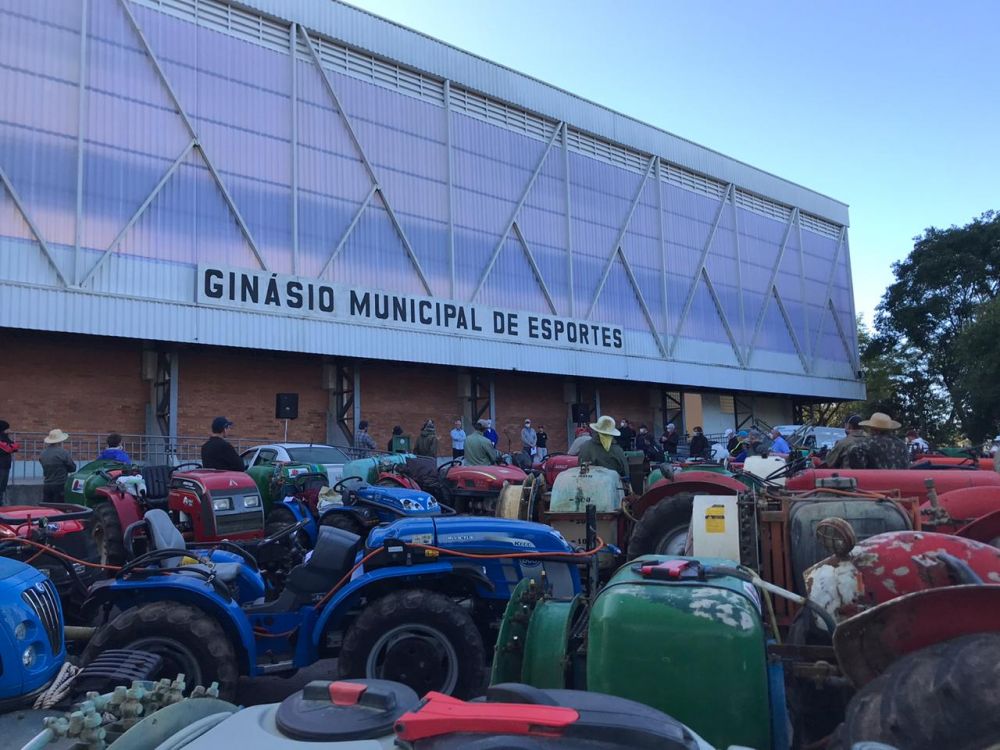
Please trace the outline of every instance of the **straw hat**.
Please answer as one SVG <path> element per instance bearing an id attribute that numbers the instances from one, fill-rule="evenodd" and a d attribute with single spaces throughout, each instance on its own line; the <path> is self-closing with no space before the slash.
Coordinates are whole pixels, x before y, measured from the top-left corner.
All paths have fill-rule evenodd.
<path id="1" fill-rule="evenodd" d="M 901 423 L 892 420 L 890 416 L 884 413 L 878 412 L 872 414 L 868 420 L 861 421 L 860 425 L 874 429 L 881 430 L 895 430 L 901 427 Z"/>
<path id="2" fill-rule="evenodd" d="M 42 441 L 46 444 L 58 444 L 66 441 L 71 436 L 57 428 L 51 430 L 47 437 Z"/>
<path id="3" fill-rule="evenodd" d="M 591 423 L 590 426 L 591 430 L 600 434 L 609 435 L 615 437 L 620 436 L 620 432 L 615 426 L 615 418 L 606 415 L 599 417 L 596 423 Z"/>

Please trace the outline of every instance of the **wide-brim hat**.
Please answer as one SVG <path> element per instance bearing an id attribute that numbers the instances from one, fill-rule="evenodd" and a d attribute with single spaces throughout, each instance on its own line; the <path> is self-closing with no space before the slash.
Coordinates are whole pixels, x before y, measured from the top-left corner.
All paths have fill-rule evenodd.
<path id="1" fill-rule="evenodd" d="M 56 444 L 64 442 L 70 437 L 68 434 L 57 428 L 50 431 L 48 435 L 43 441 L 46 444 Z"/>
<path id="2" fill-rule="evenodd" d="M 597 422 L 589 424 L 591 430 L 597 433 L 616 437 L 621 435 L 620 431 L 616 428 L 614 418 L 610 416 L 600 416 Z"/>
<path id="3" fill-rule="evenodd" d="M 872 414 L 868 420 L 861 421 L 860 425 L 874 429 L 885 430 L 895 430 L 901 428 L 901 423 L 894 421 L 888 414 L 877 412 Z"/>

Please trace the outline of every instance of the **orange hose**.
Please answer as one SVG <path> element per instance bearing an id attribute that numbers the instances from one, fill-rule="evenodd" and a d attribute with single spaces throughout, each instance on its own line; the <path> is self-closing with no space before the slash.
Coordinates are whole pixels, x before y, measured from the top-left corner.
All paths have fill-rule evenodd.
<path id="1" fill-rule="evenodd" d="M 54 547 L 31 540 L 15 536 L 15 537 L 4 540 L 14 542 L 39 549 L 39 553 L 31 558 L 32 560 L 40 555 L 45 553 L 88 567 L 113 571 L 121 570 L 120 566 L 105 565 L 98 563 L 94 563 L 77 558 L 61 551 Z M 4 524 L 0 524 L 0 527 L 13 530 L 9 525 Z"/>

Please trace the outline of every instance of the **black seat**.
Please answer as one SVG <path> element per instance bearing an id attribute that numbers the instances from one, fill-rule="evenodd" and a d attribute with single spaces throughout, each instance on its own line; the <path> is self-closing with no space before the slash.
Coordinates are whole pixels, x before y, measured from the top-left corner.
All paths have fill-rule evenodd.
<path id="1" fill-rule="evenodd" d="M 298 565 L 291 570 L 286 581 L 286 589 L 299 596 L 308 596 L 326 592 L 347 572 L 354 563 L 362 541 L 361 537 L 338 528 L 327 526 L 320 526 L 316 543 L 313 553 L 305 563 Z"/>
<path id="2" fill-rule="evenodd" d="M 146 486 L 146 495 L 147 499 L 152 501 L 166 498 L 169 494 L 169 488 L 173 467 L 166 465 L 159 465 L 157 466 L 146 466 L 141 468 L 141 474 Z"/>

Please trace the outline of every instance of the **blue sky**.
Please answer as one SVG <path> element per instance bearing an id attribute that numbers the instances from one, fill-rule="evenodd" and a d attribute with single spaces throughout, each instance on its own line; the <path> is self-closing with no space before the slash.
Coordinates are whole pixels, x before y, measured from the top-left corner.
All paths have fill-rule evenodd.
<path id="1" fill-rule="evenodd" d="M 349 0 L 353 4 L 850 204 L 850 237 L 856 307 L 869 320 L 891 277 L 890 263 L 905 256 L 924 227 L 962 225 L 985 210 L 1000 207 L 1000 0 L 935 1 L 707 2 L 664 0 Z"/>

